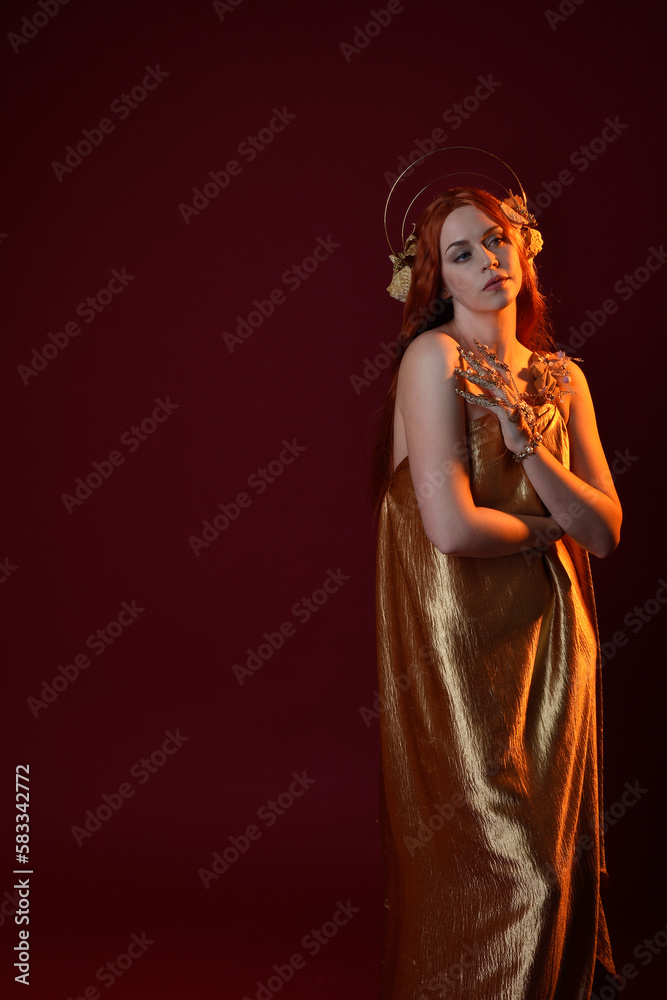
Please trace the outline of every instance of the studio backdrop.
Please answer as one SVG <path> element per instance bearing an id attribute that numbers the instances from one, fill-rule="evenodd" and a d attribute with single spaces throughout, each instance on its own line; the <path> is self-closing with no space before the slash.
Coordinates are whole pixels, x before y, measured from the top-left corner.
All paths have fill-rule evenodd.
<path id="1" fill-rule="evenodd" d="M 658 9 L 641 2 L 620 9 L 594 1 L 451 5 L 419 0 L 312 4 L 305 0 L 118 3 L 10 0 L 2 10 L 3 126 L 1 249 L 3 321 L 3 512 L 0 569 L 4 653 L 0 922 L 2 995 L 48 1000 L 209 997 L 227 1000 L 365 1000 L 378 992 L 382 896 L 377 800 L 379 749 L 374 604 L 376 526 L 365 493 L 371 418 L 388 389 L 388 370 L 401 326 L 401 306 L 385 292 L 392 275 L 382 223 L 385 199 L 398 174 L 426 151 L 448 144 L 483 148 L 506 160 L 520 177 L 546 242 L 537 264 L 561 348 L 582 360 L 625 515 L 622 543 L 612 558 L 592 561 L 603 657 L 608 921 L 616 962 L 632 998 L 655 998 L 667 976 L 663 834 L 662 667 L 667 578 L 663 544 L 662 359 L 665 250 L 662 161 L 656 150 L 662 119 Z"/>

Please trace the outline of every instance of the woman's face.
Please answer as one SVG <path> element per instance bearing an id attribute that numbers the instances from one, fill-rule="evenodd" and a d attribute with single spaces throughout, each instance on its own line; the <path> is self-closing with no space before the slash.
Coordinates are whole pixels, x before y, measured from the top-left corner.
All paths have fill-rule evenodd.
<path id="1" fill-rule="evenodd" d="M 456 313 L 457 306 L 476 312 L 488 312 L 501 310 L 515 300 L 521 287 L 522 277 L 519 254 L 515 245 L 497 222 L 474 205 L 466 205 L 452 211 L 444 222 L 440 236 L 441 270 L 445 297 L 450 297 Z"/>

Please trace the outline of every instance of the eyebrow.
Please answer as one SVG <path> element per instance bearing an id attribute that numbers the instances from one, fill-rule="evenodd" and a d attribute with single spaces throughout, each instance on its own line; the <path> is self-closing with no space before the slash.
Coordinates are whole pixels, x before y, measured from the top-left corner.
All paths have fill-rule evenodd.
<path id="1" fill-rule="evenodd" d="M 445 251 L 446 253 L 453 247 L 465 245 L 470 243 L 470 241 L 466 239 L 453 242 Z M 495 229 L 503 229 L 498 223 L 487 229 L 482 235 L 483 238 Z"/>

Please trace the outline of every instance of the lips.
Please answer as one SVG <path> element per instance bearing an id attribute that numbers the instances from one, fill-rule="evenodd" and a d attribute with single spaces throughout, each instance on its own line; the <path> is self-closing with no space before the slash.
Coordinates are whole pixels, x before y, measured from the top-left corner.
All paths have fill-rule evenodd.
<path id="1" fill-rule="evenodd" d="M 508 276 L 495 275 L 484 287 L 483 291 L 484 290 L 492 288 L 497 288 L 501 287 L 506 280 L 508 280 Z"/>

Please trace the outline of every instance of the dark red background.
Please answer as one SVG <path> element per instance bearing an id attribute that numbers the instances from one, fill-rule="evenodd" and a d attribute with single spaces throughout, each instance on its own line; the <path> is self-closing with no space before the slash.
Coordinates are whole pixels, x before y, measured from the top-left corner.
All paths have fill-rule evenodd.
<path id="1" fill-rule="evenodd" d="M 113 985 L 113 998 L 248 997 L 297 951 L 307 960 L 280 992 L 287 998 L 369 998 L 377 993 L 381 905 L 377 807 L 378 728 L 361 717 L 375 693 L 374 526 L 364 494 L 366 427 L 388 384 L 384 373 L 356 392 L 351 382 L 399 331 L 400 306 L 384 292 L 392 274 L 381 224 L 389 172 L 438 127 L 452 144 L 480 145 L 509 161 L 532 198 L 569 166 L 575 179 L 539 216 L 546 244 L 538 265 L 562 342 L 610 297 L 620 308 L 581 348 L 608 457 L 629 454 L 617 483 L 627 513 L 621 547 L 608 562 L 593 561 L 602 640 L 626 633 L 605 664 L 605 797 L 616 803 L 628 781 L 648 790 L 607 833 L 609 922 L 617 963 L 637 967 L 627 996 L 653 998 L 667 973 L 664 953 L 644 965 L 632 952 L 666 925 L 662 849 L 664 613 L 661 606 L 635 633 L 623 619 L 658 593 L 665 570 L 662 517 L 661 366 L 664 278 L 658 271 L 624 303 L 612 286 L 640 266 L 665 237 L 662 157 L 654 154 L 662 117 L 658 12 L 647 4 L 564 3 L 570 14 L 551 24 L 541 4 L 409 2 L 355 55 L 341 49 L 383 4 L 242 1 L 221 18 L 211 3 L 82 3 L 73 0 L 15 52 L 6 36 L 39 10 L 37 3 L 5 3 L 1 20 L 6 91 L 2 258 L 5 347 L 2 380 L 5 514 L 1 558 L 15 567 L 0 588 L 5 623 L 2 892 L 13 886 L 13 774 L 15 763 L 30 763 L 32 795 L 31 994 L 35 998 L 81 997 L 100 967 L 124 951 L 134 932 L 155 942 Z M 36 718 L 27 702 L 132 599 L 146 611 Z M 106 286 L 115 267 L 135 276 L 127 288 L 25 386 L 17 369 L 72 319 L 78 303 Z M 316 783 L 206 890 L 198 873 L 304 770 Z M 79 848 L 70 829 L 128 779 L 136 793 Z M 243 490 L 253 503 L 196 557 L 187 539 Z M 178 207 L 235 157 L 243 171 L 187 225 Z M 69 515 L 61 498 L 115 449 L 126 461 Z M 241 686 L 231 669 L 287 620 L 296 632 Z M 231 354 L 222 337 L 277 287 L 286 300 Z M 116 128 L 60 182 L 51 166 L 106 116 Z M 306 448 L 260 496 L 247 486 L 248 476 L 279 456 L 284 438 Z M 616 116 L 628 127 L 583 171 L 571 167 L 570 156 Z M 144 785 L 128 774 L 176 728 L 189 739 Z M 315 957 L 300 942 L 348 900 L 359 911 Z M 157 65 L 169 76 L 123 121 L 108 108 Z M 276 107 L 296 116 L 251 163 L 238 155 L 239 143 L 269 124 Z M 133 454 L 118 442 L 167 396 L 178 407 Z M 290 610 L 338 568 L 349 578 L 305 624 Z M 480 75 L 500 84 L 457 130 L 442 122 L 445 111 L 474 93 Z M 281 275 L 311 254 L 319 238 L 339 244 L 296 291 L 285 287 Z M 17 930 L 4 894 L 2 990 L 20 995 L 12 966 Z"/>

